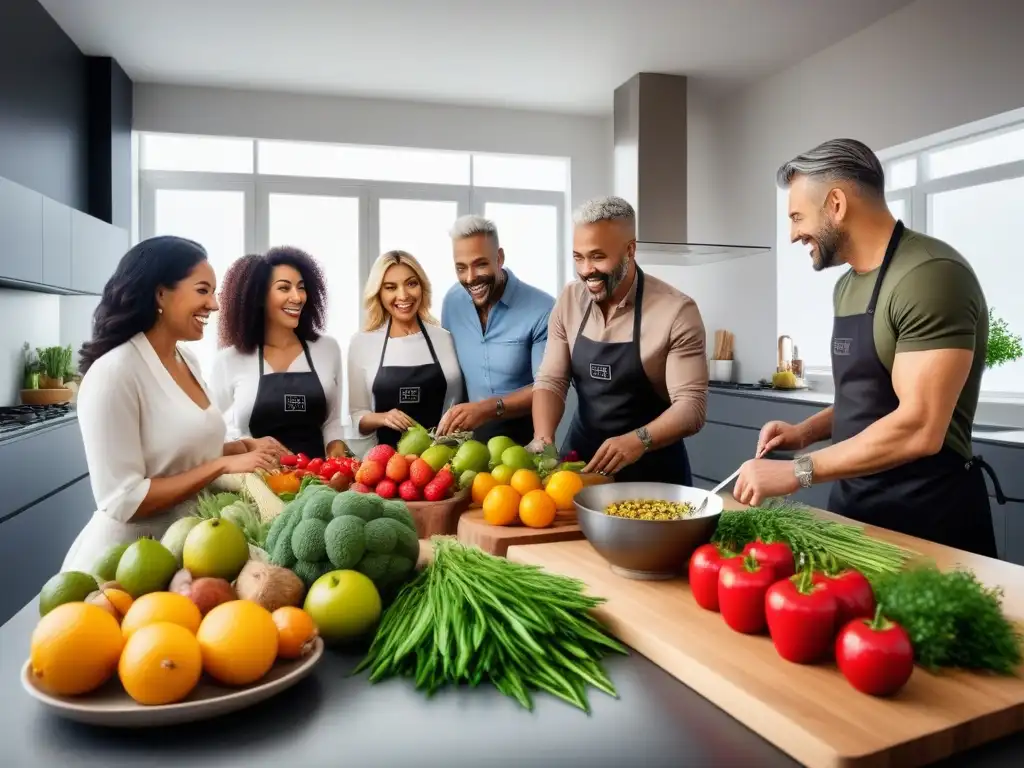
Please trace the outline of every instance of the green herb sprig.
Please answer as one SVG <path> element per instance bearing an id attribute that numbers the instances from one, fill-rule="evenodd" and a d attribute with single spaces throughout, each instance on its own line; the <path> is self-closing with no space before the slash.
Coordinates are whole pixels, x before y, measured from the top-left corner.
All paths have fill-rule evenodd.
<path id="1" fill-rule="evenodd" d="M 604 600 L 585 595 L 583 582 L 543 571 L 540 567 L 514 563 L 442 537 L 433 538 L 434 560 L 411 582 L 404 586 L 386 611 L 368 653 L 353 673 L 369 669 L 371 683 L 399 675 L 414 679 L 416 687 L 430 696 L 445 686 L 463 684 L 474 686 L 486 681 L 530 711 L 533 707 L 531 691 L 545 691 L 589 713 L 588 685 L 616 697 L 616 690 L 600 664 L 604 655 L 629 651 L 607 633 L 590 611 Z"/>
<path id="2" fill-rule="evenodd" d="M 874 586 L 876 598 L 886 617 L 900 624 L 909 633 L 918 663 L 933 670 L 942 667 L 990 671 L 1005 675 L 1016 674 L 1022 663 L 1022 636 L 1020 631 L 1002 612 L 1002 589 L 985 587 L 970 570 L 963 569 L 941 572 L 934 564 L 927 563 L 912 567 L 900 573 L 884 575 Z"/>

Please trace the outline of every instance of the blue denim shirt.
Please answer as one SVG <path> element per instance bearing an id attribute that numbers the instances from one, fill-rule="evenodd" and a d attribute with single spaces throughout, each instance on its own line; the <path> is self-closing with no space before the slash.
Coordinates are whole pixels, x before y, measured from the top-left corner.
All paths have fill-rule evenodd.
<path id="1" fill-rule="evenodd" d="M 454 285 L 443 299 L 441 325 L 452 334 L 463 375 L 469 403 L 506 394 L 532 384 L 542 359 L 547 339 L 549 317 L 554 305 L 554 297 L 518 279 L 509 269 L 505 268 L 507 282 L 501 297 L 490 310 L 486 330 L 482 330 L 478 314 L 470 296 L 460 282 Z"/>

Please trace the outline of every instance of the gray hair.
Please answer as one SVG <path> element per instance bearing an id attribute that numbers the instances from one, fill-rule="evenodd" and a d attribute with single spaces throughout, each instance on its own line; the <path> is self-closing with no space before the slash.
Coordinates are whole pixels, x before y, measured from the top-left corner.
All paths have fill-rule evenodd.
<path id="1" fill-rule="evenodd" d="M 866 192 L 869 196 L 884 199 L 885 187 L 884 171 L 881 163 L 873 151 L 861 141 L 840 138 L 827 141 L 783 164 L 777 172 L 777 182 L 780 187 L 789 187 L 796 175 L 803 175 L 813 179 L 832 183 L 841 181 L 853 183 Z"/>
<path id="2" fill-rule="evenodd" d="M 493 242 L 495 248 L 499 247 L 498 231 L 494 222 L 479 215 L 465 215 L 456 220 L 450 231 L 451 240 L 460 240 L 480 235 L 484 235 Z"/>
<path id="3" fill-rule="evenodd" d="M 573 220 L 575 224 L 592 224 L 602 221 L 619 221 L 635 228 L 636 215 L 633 206 L 623 198 L 614 196 L 608 196 L 589 200 L 580 205 L 573 213 Z"/>

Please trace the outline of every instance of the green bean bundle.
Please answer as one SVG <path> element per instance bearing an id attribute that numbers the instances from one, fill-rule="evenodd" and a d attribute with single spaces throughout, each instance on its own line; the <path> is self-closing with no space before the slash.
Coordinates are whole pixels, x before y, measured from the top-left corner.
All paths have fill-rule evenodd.
<path id="1" fill-rule="evenodd" d="M 490 683 L 529 710 L 533 709 L 532 691 L 545 691 L 589 713 L 588 685 L 617 698 L 616 690 L 601 665 L 602 658 L 611 653 L 627 654 L 627 649 L 609 635 L 590 611 L 605 600 L 585 595 L 583 582 L 546 572 L 539 567 L 514 563 L 445 538 L 434 538 L 434 561 L 402 589 L 385 613 L 366 657 L 353 673 L 369 669 L 371 683 L 397 676 L 411 678 L 428 697 L 447 685 Z"/>

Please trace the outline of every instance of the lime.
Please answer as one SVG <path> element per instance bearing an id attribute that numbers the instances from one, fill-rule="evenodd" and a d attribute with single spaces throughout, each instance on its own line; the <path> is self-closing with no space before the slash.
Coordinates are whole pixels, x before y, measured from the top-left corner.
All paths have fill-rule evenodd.
<path id="1" fill-rule="evenodd" d="M 66 603 L 81 602 L 87 598 L 89 594 L 98 589 L 97 581 L 92 575 L 78 571 L 69 571 L 56 574 L 48 580 L 41 590 L 39 597 L 39 604 L 40 616 L 44 616 L 55 608 Z"/>
<path id="2" fill-rule="evenodd" d="M 471 487 L 475 478 L 479 473 L 473 470 L 467 470 L 459 475 L 458 486 L 460 490 Z"/>
<path id="3" fill-rule="evenodd" d="M 120 559 L 116 573 L 116 580 L 120 586 L 134 598 L 152 592 L 161 591 L 167 588 L 177 568 L 176 558 L 170 551 L 156 540 L 149 538 L 141 538 L 127 548 Z"/>
<path id="4" fill-rule="evenodd" d="M 117 566 L 122 555 L 131 542 L 127 542 L 111 546 L 98 560 L 91 571 L 101 583 L 115 580 Z"/>
<path id="5" fill-rule="evenodd" d="M 454 451 L 452 448 L 444 445 L 433 445 L 422 453 L 420 457 L 428 464 L 435 473 L 439 471 L 452 458 Z"/>
<path id="6" fill-rule="evenodd" d="M 352 570 L 335 570 L 323 575 L 310 586 L 303 607 L 316 624 L 320 636 L 327 642 L 348 640 L 363 636 L 373 629 L 381 616 L 382 606 L 380 595 L 375 585 L 365 574 Z"/>
<path id="7" fill-rule="evenodd" d="M 490 454 L 487 446 L 477 440 L 469 440 L 462 444 L 452 458 L 452 468 L 456 475 L 460 475 L 468 471 L 473 471 L 477 472 L 486 470 L 490 459 Z"/>
<path id="8" fill-rule="evenodd" d="M 496 466 L 502 463 L 502 455 L 505 450 L 516 445 L 512 439 L 506 436 L 495 436 L 488 441 L 487 446 L 490 456 L 490 464 Z"/>
<path id="9" fill-rule="evenodd" d="M 501 457 L 501 464 L 516 469 L 530 469 L 534 468 L 534 464 L 533 459 L 527 450 L 520 446 L 515 445 L 503 450 Z"/>
<path id="10" fill-rule="evenodd" d="M 499 464 L 492 470 L 490 474 L 494 481 L 499 485 L 509 485 L 512 477 L 516 472 L 515 468 L 503 464 Z"/>

